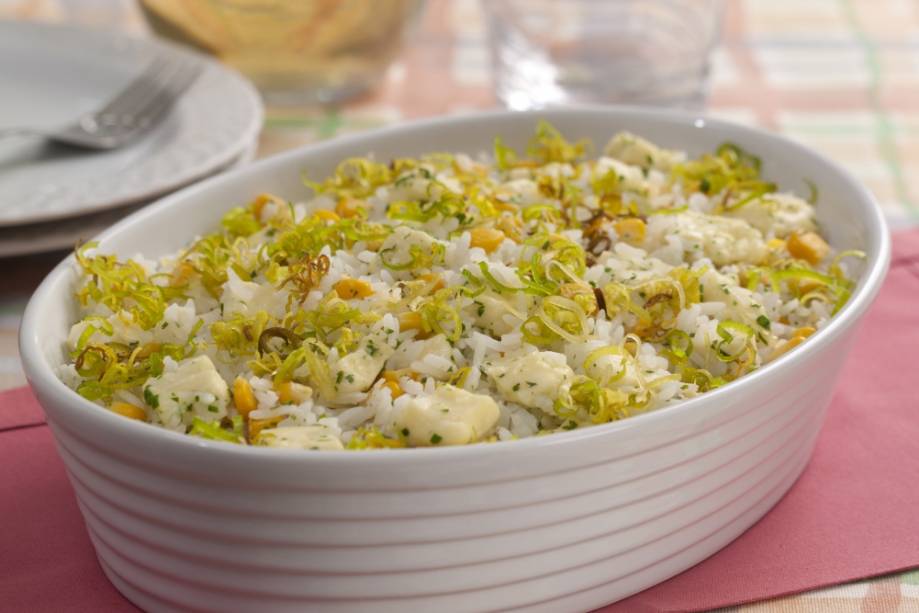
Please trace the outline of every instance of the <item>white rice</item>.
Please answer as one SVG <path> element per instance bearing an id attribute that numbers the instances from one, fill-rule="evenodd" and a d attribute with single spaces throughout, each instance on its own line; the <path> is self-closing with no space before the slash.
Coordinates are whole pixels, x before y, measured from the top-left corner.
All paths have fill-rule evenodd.
<path id="1" fill-rule="evenodd" d="M 336 180 L 309 202 L 290 205 L 275 197 L 260 197 L 245 210 L 229 213 L 224 225 L 231 229 L 236 214 L 251 220 L 248 231 L 220 230 L 185 251 L 154 261 L 135 256 L 134 298 L 98 299 L 99 277 L 84 269 L 82 319 L 74 325 L 67 343 L 74 360 L 60 367 L 61 380 L 100 405 L 175 430 L 244 443 L 315 449 L 392 447 L 502 441 L 588 426 L 656 409 L 694 396 L 762 366 L 826 323 L 849 283 L 832 271 L 833 253 L 803 262 L 800 243 L 821 244 L 813 206 L 794 194 L 755 193 L 745 203 L 729 207 L 748 193 L 727 188 L 709 195 L 692 173 L 698 162 L 625 133 L 614 136 L 598 160 L 544 161 L 501 170 L 488 157 L 421 158 L 398 172 L 367 162 L 342 167 Z M 354 238 L 343 249 L 329 243 L 297 250 L 329 227 L 347 237 L 349 205 L 380 235 Z M 394 211 L 455 204 L 464 208 L 414 221 L 394 218 Z M 139 305 L 142 291 L 163 293 L 155 321 Z M 294 273 L 311 261 L 327 264 L 317 278 L 305 281 Z M 223 246 L 222 260 L 199 247 L 210 239 Z M 615 184 L 613 198 L 600 187 L 599 175 Z M 208 284 L 216 262 L 226 281 Z M 82 254 L 87 262 L 103 262 L 90 248 Z M 194 356 L 200 356 L 194 376 L 185 370 Z M 791 282 L 780 280 L 786 270 L 793 270 Z M 174 387 L 153 397 L 166 381 Z M 387 177 L 374 186 L 373 172 Z"/>

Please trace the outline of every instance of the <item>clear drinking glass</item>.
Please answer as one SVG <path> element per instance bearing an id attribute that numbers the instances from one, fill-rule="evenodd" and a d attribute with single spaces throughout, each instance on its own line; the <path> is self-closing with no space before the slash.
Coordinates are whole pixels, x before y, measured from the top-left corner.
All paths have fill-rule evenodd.
<path id="1" fill-rule="evenodd" d="M 718 41 L 723 7 L 721 0 L 481 0 L 488 26 L 496 94 L 508 108 L 519 110 L 578 103 L 617 103 L 699 108 L 705 103 L 711 51 Z"/>
<path id="2" fill-rule="evenodd" d="M 249 77 L 261 91 L 269 103 L 278 105 L 333 102 L 356 95 L 379 81 L 400 50 L 403 42 L 422 5 L 421 0 L 140 0 L 140 5 L 151 27 L 160 35 L 211 53 Z"/>

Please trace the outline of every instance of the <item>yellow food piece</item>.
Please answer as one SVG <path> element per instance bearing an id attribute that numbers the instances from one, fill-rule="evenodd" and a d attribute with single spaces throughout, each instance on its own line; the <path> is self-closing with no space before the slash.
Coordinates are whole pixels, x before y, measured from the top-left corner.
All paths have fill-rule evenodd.
<path id="1" fill-rule="evenodd" d="M 488 253 L 495 251 L 505 239 L 505 234 L 500 230 L 484 227 L 477 227 L 470 231 L 471 237 L 470 246 L 482 248 Z"/>
<path id="2" fill-rule="evenodd" d="M 360 208 L 355 200 L 348 198 L 340 198 L 335 208 L 335 212 L 342 218 L 351 218 L 359 216 Z"/>
<path id="3" fill-rule="evenodd" d="M 368 297 L 374 293 L 370 284 L 363 280 L 348 278 L 343 278 L 333 286 L 335 290 L 340 298 L 346 300 L 358 298 L 362 299 Z"/>
<path id="4" fill-rule="evenodd" d="M 139 349 L 135 355 L 135 359 L 144 359 L 148 357 L 153 353 L 161 349 L 161 344 L 157 342 L 151 342 L 145 344 Z"/>
<path id="5" fill-rule="evenodd" d="M 401 387 L 398 382 L 392 381 L 387 381 L 384 383 L 385 387 L 389 388 L 391 392 L 391 398 L 394 400 L 399 397 L 404 393 Z"/>
<path id="6" fill-rule="evenodd" d="M 422 318 L 419 312 L 410 311 L 399 314 L 398 318 L 400 326 L 400 331 L 415 330 L 421 330 L 423 326 L 422 323 Z"/>
<path id="7" fill-rule="evenodd" d="M 318 218 L 324 221 L 336 222 L 340 220 L 340 216 L 335 212 L 330 210 L 324 209 L 319 209 L 314 211 L 313 215 Z"/>
<path id="8" fill-rule="evenodd" d="M 280 404 L 299 404 L 310 398 L 312 394 L 312 389 L 305 385 L 290 381 L 286 381 L 276 386 L 276 390 Z"/>
<path id="9" fill-rule="evenodd" d="M 430 272 L 418 276 L 418 279 L 422 280 L 428 283 L 433 284 L 428 293 L 434 292 L 445 287 L 441 274 Z"/>
<path id="10" fill-rule="evenodd" d="M 495 223 L 495 227 L 504 233 L 506 237 L 517 243 L 522 241 L 521 231 L 522 233 L 522 223 L 521 218 L 513 215 L 502 215 Z"/>
<path id="11" fill-rule="evenodd" d="M 785 248 L 787 242 L 783 239 L 778 238 L 774 238 L 767 241 L 767 248 L 773 251 L 778 251 Z"/>
<path id="12" fill-rule="evenodd" d="M 787 247 L 790 254 L 795 258 L 804 260 L 813 265 L 817 264 L 826 257 L 830 250 L 829 245 L 817 234 L 813 232 L 808 232 L 801 234 L 793 233 L 788 237 Z"/>
<path id="13" fill-rule="evenodd" d="M 417 372 L 410 370 L 386 370 L 381 373 L 381 378 L 385 381 L 384 385 L 390 389 L 392 399 L 394 400 L 403 394 L 404 392 L 399 381 L 400 377 L 406 376 L 414 380 L 418 380 L 419 376 Z"/>
<path id="14" fill-rule="evenodd" d="M 288 202 L 281 198 L 270 194 L 261 194 L 253 200 L 249 206 L 253 215 L 258 222 L 266 222 L 273 219 L 280 221 L 283 220 L 290 220 L 292 216 L 292 212 Z M 267 219 L 264 209 L 269 204 L 275 204 L 274 210 Z"/>
<path id="15" fill-rule="evenodd" d="M 800 344 L 806 339 L 802 336 L 795 336 L 779 346 L 771 353 L 769 360 L 773 360 L 786 353 Z"/>
<path id="16" fill-rule="evenodd" d="M 262 211 L 267 204 L 271 202 L 278 202 L 280 199 L 270 194 L 264 193 L 256 197 L 251 204 L 252 211 L 256 219 L 261 219 L 261 215 Z"/>
<path id="17" fill-rule="evenodd" d="M 577 303 L 584 311 L 588 315 L 594 315 L 598 310 L 598 306 L 596 296 L 592 288 L 584 283 L 565 283 L 559 286 L 559 293 L 562 297 L 570 299 Z"/>
<path id="18" fill-rule="evenodd" d="M 291 449 L 316 450 L 343 450 L 344 446 L 336 434 L 326 426 L 321 424 L 307 426 L 291 426 L 279 428 L 264 429 L 260 431 L 258 439 L 255 444 L 269 447 Z"/>
<path id="19" fill-rule="evenodd" d="M 169 283 L 171 287 L 179 287 L 187 285 L 190 280 L 197 272 L 193 265 L 188 262 L 180 262 L 173 271 Z"/>
<path id="20" fill-rule="evenodd" d="M 250 412 L 256 409 L 257 402 L 250 384 L 243 377 L 237 377 L 234 381 L 232 390 L 234 404 L 239 414 L 245 417 Z"/>
<path id="21" fill-rule="evenodd" d="M 265 419 L 248 419 L 248 437 L 250 442 L 257 443 L 260 431 L 272 428 L 278 425 L 285 417 L 283 414 Z"/>
<path id="22" fill-rule="evenodd" d="M 614 222 L 614 227 L 619 237 L 626 242 L 632 244 L 639 244 L 644 241 L 646 230 L 646 226 L 645 222 L 638 218 L 624 218 Z"/>
<path id="23" fill-rule="evenodd" d="M 793 331 L 791 338 L 774 350 L 769 359 L 772 360 L 782 355 L 800 344 L 816 331 L 812 326 L 804 326 Z"/>
<path id="24" fill-rule="evenodd" d="M 111 411 L 128 418 L 141 421 L 146 421 L 146 412 L 142 407 L 126 402 L 116 401 L 110 406 Z"/>

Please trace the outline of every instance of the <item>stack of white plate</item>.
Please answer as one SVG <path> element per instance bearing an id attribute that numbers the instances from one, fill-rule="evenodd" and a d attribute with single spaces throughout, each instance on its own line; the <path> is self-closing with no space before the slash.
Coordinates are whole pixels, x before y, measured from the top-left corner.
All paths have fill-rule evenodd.
<path id="1" fill-rule="evenodd" d="M 36 137 L 10 137 L 0 139 L 0 257 L 70 248 L 154 199 L 190 183 L 250 161 L 254 154 L 263 114 L 258 94 L 248 81 L 209 58 L 157 40 L 130 37 L 106 31 L 18 22 L 0 22 L 0 129 L 21 126 L 54 128 L 100 107 L 138 75 L 157 54 L 180 54 L 202 65 L 202 72 L 155 129 L 137 142 L 113 151 L 91 152 L 51 144 Z"/>

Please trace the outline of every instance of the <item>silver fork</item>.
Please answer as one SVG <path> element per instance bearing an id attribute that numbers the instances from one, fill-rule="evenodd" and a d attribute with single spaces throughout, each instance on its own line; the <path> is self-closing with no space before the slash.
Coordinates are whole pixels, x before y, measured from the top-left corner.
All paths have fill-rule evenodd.
<path id="1" fill-rule="evenodd" d="M 0 138 L 8 136 L 39 136 L 51 141 L 94 150 L 108 150 L 117 148 L 130 142 L 149 132 L 183 91 L 192 83 L 201 71 L 201 63 L 182 60 L 168 60 L 157 56 L 140 75 L 102 107 L 79 118 L 74 122 L 57 129 L 45 129 L 29 127 L 21 127 L 0 129 Z"/>

